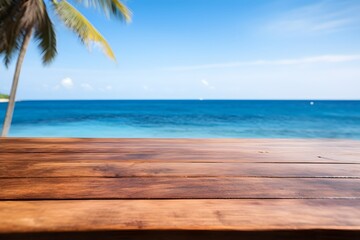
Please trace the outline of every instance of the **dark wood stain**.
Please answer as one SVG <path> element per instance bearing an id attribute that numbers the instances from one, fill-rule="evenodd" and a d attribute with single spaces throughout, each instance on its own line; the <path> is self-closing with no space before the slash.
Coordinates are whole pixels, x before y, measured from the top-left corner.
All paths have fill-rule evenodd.
<path id="1" fill-rule="evenodd" d="M 92 139 L 70 138 L 66 139 L 26 138 L 0 138 L 0 239 L 181 239 L 360 239 L 360 141 L 342 140 L 234 139 Z"/>

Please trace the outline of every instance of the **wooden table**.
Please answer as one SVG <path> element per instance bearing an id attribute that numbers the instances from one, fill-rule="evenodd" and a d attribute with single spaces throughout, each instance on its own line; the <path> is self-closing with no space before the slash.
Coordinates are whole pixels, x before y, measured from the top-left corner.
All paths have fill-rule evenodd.
<path id="1" fill-rule="evenodd" d="M 9 138 L 0 140 L 0 239 L 162 239 L 167 240 L 190 239 L 360 239 L 360 141 L 341 140 L 229 139 L 33 139 Z"/>

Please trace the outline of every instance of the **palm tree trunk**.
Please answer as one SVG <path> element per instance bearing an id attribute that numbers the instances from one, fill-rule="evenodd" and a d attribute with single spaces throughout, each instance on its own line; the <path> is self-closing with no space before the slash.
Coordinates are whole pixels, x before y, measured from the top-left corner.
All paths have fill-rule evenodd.
<path id="1" fill-rule="evenodd" d="M 26 33 L 24 37 L 17 61 L 16 67 L 14 75 L 8 104 L 5 118 L 4 122 L 1 136 L 5 138 L 8 134 L 11 124 L 15 105 L 15 101 L 17 88 L 21 69 L 24 58 L 31 38 L 32 32 L 32 28 L 30 28 Z"/>

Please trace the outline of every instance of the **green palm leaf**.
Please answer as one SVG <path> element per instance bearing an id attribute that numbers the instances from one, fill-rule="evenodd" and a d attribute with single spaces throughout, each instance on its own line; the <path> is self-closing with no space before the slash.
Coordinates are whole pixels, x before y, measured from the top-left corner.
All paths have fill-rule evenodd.
<path id="1" fill-rule="evenodd" d="M 56 54 L 56 41 L 53 26 L 47 12 L 46 6 L 43 0 L 0 0 L 0 55 L 4 55 L 4 60 L 6 67 L 11 62 L 12 57 L 19 49 L 26 33 L 31 32 L 30 29 L 35 29 L 35 38 L 39 40 L 39 46 L 43 53 L 43 62 L 46 63 L 50 62 Z"/>
<path id="2" fill-rule="evenodd" d="M 90 6 L 95 8 L 99 8 L 103 10 L 107 16 L 113 15 L 114 16 L 122 20 L 129 22 L 131 21 L 131 11 L 123 4 L 118 0 L 78 0 L 76 1 L 84 3 L 86 6 Z"/>
<path id="3" fill-rule="evenodd" d="M 0 58 L 2 56 L 7 67 L 15 53 L 19 52 L 16 64 L 15 69 L 8 106 L 5 117 L 1 136 L 7 136 L 9 131 L 13 115 L 15 104 L 16 92 L 19 80 L 22 65 L 30 41 L 32 36 L 37 40 L 38 46 L 42 52 L 42 59 L 44 64 L 50 63 L 57 53 L 56 48 L 56 37 L 53 24 L 48 15 L 48 8 L 43 0 L 0 0 Z M 88 45 L 93 42 L 98 43 L 103 46 L 104 51 L 110 58 L 115 59 L 115 56 L 109 45 L 102 35 L 97 30 L 81 13 L 65 0 L 50 0 L 54 8 L 55 12 L 65 24 L 65 25 L 76 33 L 83 43 Z M 131 12 L 118 0 L 76 0 L 88 5 L 102 9 L 108 16 L 114 16 L 130 22 Z"/>
<path id="4" fill-rule="evenodd" d="M 57 53 L 56 46 L 56 35 L 54 29 L 54 27 L 46 11 L 45 10 L 42 17 L 41 15 L 41 19 L 38 24 L 35 28 L 35 32 L 34 36 L 37 41 L 38 39 L 38 45 L 42 52 L 42 59 L 44 64 L 47 64 L 51 62 L 55 57 Z"/>
<path id="5" fill-rule="evenodd" d="M 100 44 L 103 46 L 105 54 L 111 58 L 111 59 L 115 59 L 115 56 L 110 46 L 105 39 L 91 23 L 76 9 L 67 1 L 63 0 L 59 2 L 53 2 L 54 7 L 57 14 L 67 27 L 74 31 L 83 42 L 88 45 L 92 42 L 95 42 Z"/>

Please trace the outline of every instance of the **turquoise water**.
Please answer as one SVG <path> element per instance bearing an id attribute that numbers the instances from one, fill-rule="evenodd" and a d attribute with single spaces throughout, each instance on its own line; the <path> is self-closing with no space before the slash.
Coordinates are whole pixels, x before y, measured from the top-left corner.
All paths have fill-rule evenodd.
<path id="1" fill-rule="evenodd" d="M 200 100 L 186 101 L 142 101 L 125 101 L 23 101 L 17 103 L 12 127 L 9 136 L 44 137 L 154 137 L 159 138 L 166 137 L 173 138 L 262 138 L 337 138 L 360 139 L 360 101 L 220 101 Z M 6 104 L 0 103 L 0 116 L 3 120 Z"/>

